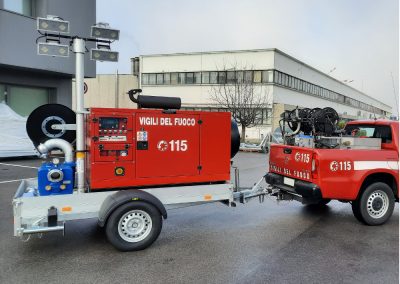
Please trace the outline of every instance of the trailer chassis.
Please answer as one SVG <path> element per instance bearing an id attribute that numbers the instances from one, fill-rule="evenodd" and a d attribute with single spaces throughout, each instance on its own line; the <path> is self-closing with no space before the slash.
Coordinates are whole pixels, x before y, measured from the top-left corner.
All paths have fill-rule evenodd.
<path id="1" fill-rule="evenodd" d="M 29 240 L 32 235 L 40 236 L 45 233 L 54 232 L 61 232 L 64 236 L 66 223 L 70 221 L 94 218 L 98 218 L 98 224 L 102 227 L 107 227 L 107 223 L 115 211 L 124 206 L 147 203 L 160 211 L 160 219 L 167 219 L 167 210 L 190 206 L 216 202 L 220 202 L 230 207 L 236 207 L 236 203 L 246 203 L 251 199 L 258 197 L 261 203 L 264 199 L 264 195 L 269 194 L 268 188 L 263 185 L 264 176 L 253 187 L 245 188 L 239 186 L 239 173 L 236 168 L 234 183 L 179 186 L 158 187 L 150 188 L 91 192 L 83 193 L 76 190 L 73 194 L 25 197 L 24 193 L 37 187 L 37 181 L 28 179 L 21 182 L 13 199 L 14 231 L 14 236 L 19 237 L 23 240 Z M 123 251 L 142 249 L 151 244 L 154 240 L 149 244 L 133 248 L 120 247 L 111 241 L 114 246 Z M 140 227 L 141 222 L 145 225 L 150 223 L 155 224 L 150 219 L 146 221 L 144 212 L 141 216 L 143 220 L 138 219 L 137 226 Z M 128 212 L 142 212 L 143 208 L 139 210 Z"/>

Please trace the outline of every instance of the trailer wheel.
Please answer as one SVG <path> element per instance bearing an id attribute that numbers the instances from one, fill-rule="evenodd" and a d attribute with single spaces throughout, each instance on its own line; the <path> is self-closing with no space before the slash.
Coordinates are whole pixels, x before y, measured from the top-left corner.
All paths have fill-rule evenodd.
<path id="1" fill-rule="evenodd" d="M 121 251 L 135 251 L 144 249 L 151 245 L 158 237 L 162 228 L 162 217 L 158 209 L 149 203 L 137 201 L 124 204 L 119 207 L 112 213 L 107 222 L 106 227 L 106 235 L 110 243 L 116 248 Z"/>
<path id="2" fill-rule="evenodd" d="M 380 225 L 385 223 L 391 216 L 393 212 L 394 208 L 395 200 L 393 192 L 391 188 L 385 183 L 380 182 L 376 182 L 368 186 L 361 194 L 358 199 L 352 202 L 352 210 L 355 217 L 361 222 L 367 225 Z"/>

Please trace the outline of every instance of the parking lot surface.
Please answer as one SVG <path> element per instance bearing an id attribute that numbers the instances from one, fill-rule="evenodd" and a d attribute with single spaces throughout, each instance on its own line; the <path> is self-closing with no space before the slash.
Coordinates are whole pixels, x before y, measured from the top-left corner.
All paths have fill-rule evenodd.
<path id="1" fill-rule="evenodd" d="M 369 227 L 361 224 L 353 217 L 350 205 L 335 201 L 321 209 L 313 209 L 296 202 L 277 202 L 269 197 L 261 204 L 254 200 L 245 205 L 240 204 L 234 209 L 218 203 L 171 210 L 158 240 L 149 248 L 143 251 L 123 253 L 116 251 L 107 241 L 102 231 L 96 225 L 96 219 L 67 222 L 65 238 L 58 233 L 44 235 L 41 239 L 35 238 L 25 243 L 12 236 L 13 225 L 11 201 L 21 178 L 31 178 L 36 176 L 36 167 L 41 164 L 40 160 L 0 160 L 0 283 L 306 283 L 398 283 L 399 275 L 399 212 L 397 203 L 393 217 L 386 225 L 375 227 Z M 235 164 L 239 166 L 241 185 L 252 185 L 266 172 L 267 154 L 239 153 L 235 159 Z"/>

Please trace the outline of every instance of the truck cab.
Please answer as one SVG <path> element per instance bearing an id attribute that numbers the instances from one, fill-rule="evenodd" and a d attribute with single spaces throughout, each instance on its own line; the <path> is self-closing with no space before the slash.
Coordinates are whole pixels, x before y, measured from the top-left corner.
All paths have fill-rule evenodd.
<path id="1" fill-rule="evenodd" d="M 277 198 L 298 200 L 306 204 L 326 205 L 330 200 L 337 200 L 351 203 L 354 215 L 360 221 L 368 225 L 379 225 L 385 223 L 392 215 L 395 201 L 398 201 L 399 193 L 398 185 L 399 165 L 399 122 L 389 120 L 360 120 L 347 123 L 340 135 L 331 137 L 324 137 L 304 139 L 298 138 L 299 142 L 294 145 L 276 144 L 271 145 L 269 166 L 269 171 L 266 175 L 266 180 L 276 192 Z"/>

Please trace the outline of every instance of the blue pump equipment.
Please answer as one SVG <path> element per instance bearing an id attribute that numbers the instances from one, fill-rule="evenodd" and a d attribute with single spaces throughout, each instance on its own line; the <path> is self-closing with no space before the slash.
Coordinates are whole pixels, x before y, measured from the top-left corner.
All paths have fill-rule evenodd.
<path id="1" fill-rule="evenodd" d="M 53 162 L 44 163 L 38 170 L 38 188 L 40 196 L 52 195 L 65 194 L 73 194 L 74 182 L 75 162 L 69 162 L 59 163 L 58 159 L 54 159 Z"/>
<path id="2" fill-rule="evenodd" d="M 52 149 L 59 149 L 63 151 L 65 156 L 65 162 L 62 163 L 56 158 L 51 162 L 44 163 L 38 170 L 38 191 L 40 196 L 68 194 L 72 194 L 74 187 L 75 169 L 76 165 L 73 159 L 73 149 L 70 143 L 62 139 L 50 139 L 37 147 L 38 151 L 45 157 Z"/>

